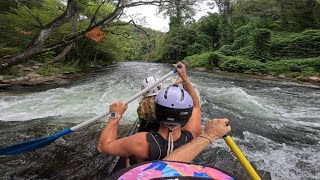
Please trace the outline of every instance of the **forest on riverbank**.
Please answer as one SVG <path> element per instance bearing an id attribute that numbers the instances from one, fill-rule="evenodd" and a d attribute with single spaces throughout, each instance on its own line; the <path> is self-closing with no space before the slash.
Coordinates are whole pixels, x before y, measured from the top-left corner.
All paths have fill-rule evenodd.
<path id="1" fill-rule="evenodd" d="M 1 80 L 8 77 L 35 76 L 48 76 L 58 74 L 78 73 L 84 69 L 104 66 L 113 62 L 139 60 L 157 62 L 175 62 L 181 60 L 192 67 L 202 67 L 231 72 L 262 75 L 284 76 L 304 80 L 311 78 L 319 80 L 320 72 L 320 0 L 293 0 L 289 2 L 281 0 L 217 0 L 197 1 L 193 0 L 143 1 L 72 0 L 64 1 L 57 0 L 31 1 L 14 0 L 10 1 L 1 1 L 0 32 L 0 60 Z M 170 19 L 169 31 L 165 33 L 157 31 L 137 25 L 134 19 L 125 19 L 124 9 L 141 5 L 155 5 L 159 7 L 159 12 Z M 212 8 L 217 7 L 218 13 L 209 13 L 197 21 L 193 20 L 198 3 L 208 3 Z M 99 28 L 106 34 L 105 38 L 98 42 L 85 38 L 84 34 L 95 28 Z"/>
<path id="2" fill-rule="evenodd" d="M 153 53 L 154 57 L 152 59 L 163 62 L 169 61 L 173 59 L 178 60 L 182 59 L 192 67 L 202 67 L 231 72 L 261 75 L 270 75 L 284 77 L 295 78 L 299 80 L 307 80 L 314 79 L 319 80 L 320 70 L 320 0 L 305 0 L 301 1 L 295 0 L 290 1 L 274 0 L 215 0 L 215 5 L 218 7 L 219 13 L 210 13 L 196 22 L 187 20 L 189 11 L 183 11 L 179 12 L 177 7 L 175 19 L 171 21 L 170 30 L 159 43 L 157 48 Z"/>

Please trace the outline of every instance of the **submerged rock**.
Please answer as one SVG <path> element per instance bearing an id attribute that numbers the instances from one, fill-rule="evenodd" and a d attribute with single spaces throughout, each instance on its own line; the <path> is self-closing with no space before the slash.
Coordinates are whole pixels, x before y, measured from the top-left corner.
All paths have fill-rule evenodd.
<path id="1" fill-rule="evenodd" d="M 280 75 L 277 77 L 284 79 L 282 78 L 286 78 L 286 76 L 281 74 L 282 75 Z"/>
<path id="2" fill-rule="evenodd" d="M 311 76 L 313 77 L 309 77 L 309 78 L 311 81 L 320 82 L 320 78 L 315 76 Z"/>

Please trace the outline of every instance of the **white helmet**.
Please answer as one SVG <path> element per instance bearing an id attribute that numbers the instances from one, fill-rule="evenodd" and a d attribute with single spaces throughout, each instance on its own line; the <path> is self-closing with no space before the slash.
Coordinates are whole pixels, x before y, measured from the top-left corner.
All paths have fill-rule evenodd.
<path id="1" fill-rule="evenodd" d="M 141 87 L 141 91 L 142 90 L 151 85 L 155 83 L 155 82 L 159 79 L 153 76 L 149 76 L 151 77 L 148 77 L 142 81 Z M 157 95 L 157 93 L 161 90 L 161 86 L 159 83 L 158 85 L 154 87 L 148 91 L 144 94 L 142 95 L 145 97 L 147 97 Z"/>

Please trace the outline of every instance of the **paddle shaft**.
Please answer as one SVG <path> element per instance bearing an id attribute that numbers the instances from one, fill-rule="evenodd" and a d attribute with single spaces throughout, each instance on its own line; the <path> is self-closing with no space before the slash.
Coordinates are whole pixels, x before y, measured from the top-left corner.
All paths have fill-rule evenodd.
<path id="1" fill-rule="evenodd" d="M 236 144 L 230 136 L 227 136 L 223 137 L 225 141 L 233 152 L 242 165 L 246 170 L 250 176 L 252 180 L 261 180 L 261 179 L 255 170 L 251 165 L 250 163 L 244 155 Z"/>
<path id="2" fill-rule="evenodd" d="M 147 87 L 138 93 L 131 97 L 127 100 L 125 102 L 126 105 L 133 101 L 148 91 L 162 82 L 175 73 L 176 73 L 176 70 L 173 70 L 162 77 L 155 82 L 151 85 Z M 83 122 L 75 126 L 70 128 L 73 131 L 75 131 L 90 124 L 91 123 L 96 121 L 110 114 L 110 111 L 109 111 Z"/>

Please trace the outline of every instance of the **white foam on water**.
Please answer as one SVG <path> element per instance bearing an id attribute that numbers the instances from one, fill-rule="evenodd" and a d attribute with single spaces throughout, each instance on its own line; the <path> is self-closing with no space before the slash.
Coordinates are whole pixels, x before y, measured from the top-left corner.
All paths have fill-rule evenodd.
<path id="1" fill-rule="evenodd" d="M 282 89 L 279 87 L 274 87 L 270 89 L 272 91 L 278 91 Z M 269 91 L 269 87 L 268 89 L 265 89 Z"/>
<path id="2" fill-rule="evenodd" d="M 247 157 L 249 161 L 254 163 L 258 169 L 270 172 L 272 179 L 317 179 L 320 174 L 319 170 L 320 168 L 320 156 L 319 151 L 320 147 L 319 144 L 315 145 L 311 145 L 307 148 L 290 146 L 285 144 L 280 144 L 262 136 L 248 132 L 244 132 L 244 140 L 236 138 L 237 143 L 239 147 Z M 248 146 L 240 145 L 244 143 L 249 143 L 254 146 L 248 149 Z"/>
<path id="3" fill-rule="evenodd" d="M 245 89 L 238 87 L 231 87 L 227 88 L 223 87 L 211 87 L 202 89 L 211 96 L 206 98 L 212 98 L 214 102 L 223 104 L 223 107 L 215 105 L 214 108 L 230 114 L 232 114 L 241 119 L 243 116 L 250 115 L 256 117 L 260 117 L 269 120 L 265 122 L 275 128 L 280 128 L 284 126 L 311 126 L 314 128 L 320 128 L 320 122 L 313 122 L 320 118 L 320 106 L 319 109 L 316 105 L 309 107 L 305 107 L 301 106 L 297 107 L 289 107 L 284 104 L 281 99 L 271 99 L 267 97 L 260 97 L 253 95 L 248 94 Z M 291 104 L 297 102 L 290 102 Z"/>
<path id="4" fill-rule="evenodd" d="M 123 88 L 123 84 L 117 84 L 109 85 L 117 80 L 114 80 L 103 86 L 100 81 L 95 82 L 88 84 L 75 86 L 70 88 L 61 88 L 53 89 L 43 92 L 34 93 L 23 97 L 19 96 L 11 96 L 9 99 L 1 98 L 0 115 L 0 120 L 5 121 L 23 121 L 51 116 L 61 116 L 65 117 L 80 116 L 90 114 L 101 114 L 107 111 L 109 104 L 119 99 L 124 100 L 132 96 L 134 92 L 138 92 L 140 89 L 127 88 Z M 137 101 L 135 101 L 130 104 L 126 114 L 130 115 L 134 114 L 134 110 L 138 105 Z"/>
<path id="5" fill-rule="evenodd" d="M 205 91 L 209 93 L 210 93 L 210 97 L 207 98 L 212 98 L 214 102 L 223 104 L 224 108 L 236 111 L 238 117 L 241 117 L 247 114 L 263 117 L 263 118 L 268 117 L 276 118 L 277 115 L 270 111 L 269 107 L 267 106 L 268 102 L 268 100 L 261 97 L 256 97 L 258 96 L 248 94 L 245 90 L 245 89 L 238 87 L 228 87 L 230 88 L 222 87 L 211 87 L 204 90 Z"/>
<path id="6" fill-rule="evenodd" d="M 68 118 L 76 116 L 77 117 L 86 117 L 93 114 L 98 115 L 108 111 L 110 104 L 118 100 L 125 100 L 129 98 L 140 91 L 140 84 L 143 78 L 151 75 L 159 78 L 168 73 L 171 69 L 156 68 L 143 69 L 139 63 L 120 63 L 120 68 L 123 68 L 108 74 L 69 88 L 60 88 L 52 89 L 42 92 L 33 93 L 23 96 L 6 96 L 0 97 L 0 120 L 5 121 L 24 121 L 41 118 L 59 116 Z M 133 121 L 138 117 L 136 112 L 140 98 L 130 103 L 124 116 Z M 176 75 L 168 78 L 162 85 L 163 89 L 168 86 L 177 79 Z M 129 68 L 136 68 L 137 72 Z M 87 119 L 79 119 L 80 122 Z M 139 65 L 139 67 L 133 67 Z"/>
<path id="7" fill-rule="evenodd" d="M 277 116 L 274 120 L 272 117 L 268 123 L 268 124 L 275 128 L 280 128 L 284 126 L 295 127 L 302 127 L 308 129 L 308 127 L 312 127 L 313 129 L 311 130 L 315 131 L 320 128 L 320 123 L 318 120 L 320 116 L 320 107 L 308 107 L 303 107 L 303 104 L 302 106 L 290 108 L 286 106 L 282 106 L 278 104 L 268 104 L 270 112 Z"/>
<path id="8" fill-rule="evenodd" d="M 0 120 L 5 121 L 25 121 L 39 118 L 52 117 L 58 116 L 60 120 L 69 119 L 73 121 L 84 121 L 88 116 L 97 115 L 107 111 L 110 103 L 120 99 L 125 100 L 140 91 L 140 86 L 141 80 L 147 76 L 153 75 L 159 78 L 171 70 L 170 68 L 154 68 L 154 63 L 151 68 L 143 69 L 143 62 L 140 68 L 130 68 L 140 63 L 123 63 L 118 66 L 114 66 L 114 68 L 124 67 L 125 73 L 118 70 L 112 73 L 69 88 L 58 88 L 21 96 L 0 96 Z M 199 76 L 203 73 L 198 73 L 199 77 L 190 76 L 190 79 L 196 88 L 197 92 L 200 96 L 201 105 L 208 105 L 208 102 L 212 102 L 208 107 L 232 114 L 239 118 L 254 117 L 265 119 L 268 121 L 259 122 L 264 125 L 271 125 L 274 129 L 286 126 L 301 128 L 311 131 L 317 132 L 320 130 L 314 129 L 320 127 L 319 119 L 320 115 L 319 105 L 316 100 L 311 98 L 318 98 L 320 94 L 312 90 L 303 96 L 302 92 L 295 92 L 294 88 L 288 90 L 284 93 L 285 99 L 274 92 L 282 93 L 285 88 L 275 87 L 269 91 L 267 90 L 263 91 L 252 88 L 240 87 L 234 85 L 239 83 L 233 79 L 234 83 L 224 79 L 221 80 Z M 273 141 L 260 135 L 248 132 L 244 132 L 245 139 L 233 138 L 249 160 L 254 162 L 259 169 L 270 172 L 273 179 L 318 179 L 320 166 L 319 143 L 308 147 L 297 147 L 293 145 L 280 144 Z M 136 111 L 139 99 L 130 104 L 123 120 L 121 124 L 131 124 L 137 117 Z M 210 145 L 213 147 L 219 147 L 231 151 L 222 138 Z M 168 80 L 163 83 L 161 87 L 165 88 L 175 81 L 178 76 L 171 76 Z M 298 99 L 301 97 L 309 98 L 310 101 L 304 103 L 304 99 Z M 315 134 L 315 139 L 319 141 L 319 135 Z M 295 98 L 290 98 L 293 93 Z M 204 75 L 211 76 L 209 73 Z M 76 116 L 80 119 L 75 120 Z M 235 129 L 238 127 L 231 127 Z"/>
<path id="9" fill-rule="evenodd" d="M 299 133 L 300 135 L 316 144 L 306 144 L 300 145 L 296 143 L 280 144 L 262 136 L 248 132 L 244 132 L 245 139 L 233 138 L 247 157 L 251 161 L 260 169 L 271 173 L 272 179 L 319 179 L 320 175 L 320 156 L 319 152 L 320 148 L 320 129 L 319 131 L 320 104 L 319 93 L 313 89 L 306 89 L 298 87 L 275 87 L 270 86 L 266 83 L 265 87 L 251 85 L 240 87 L 235 85 L 239 83 L 230 83 L 230 81 L 225 82 L 218 79 L 209 80 L 211 76 L 210 74 L 208 78 L 199 77 L 207 82 L 198 81 L 201 91 L 204 96 L 205 104 L 210 101 L 209 108 L 216 109 L 238 117 L 244 117 L 257 120 L 263 125 L 270 125 L 273 131 L 281 130 L 281 128 L 288 128 L 292 132 L 297 131 L 296 137 L 299 141 Z M 212 147 L 218 147 L 225 148 L 225 143 L 221 140 L 213 143 Z M 259 134 L 259 129 L 254 131 Z M 268 133 L 266 129 L 262 133 Z M 212 116 L 212 113 L 205 116 Z M 301 143 L 305 140 L 301 138 Z M 232 127 L 234 130 L 238 127 Z M 299 132 L 300 129 L 305 132 Z"/>
<path id="10" fill-rule="evenodd" d="M 320 111 L 318 108 L 317 110 L 312 108 L 308 109 L 309 110 L 304 110 L 300 108 L 298 109 L 297 107 L 297 109 L 290 112 L 286 112 L 282 114 L 282 118 L 283 117 L 287 119 L 302 119 L 300 118 L 308 119 L 312 119 L 319 118 L 320 116 Z"/>

